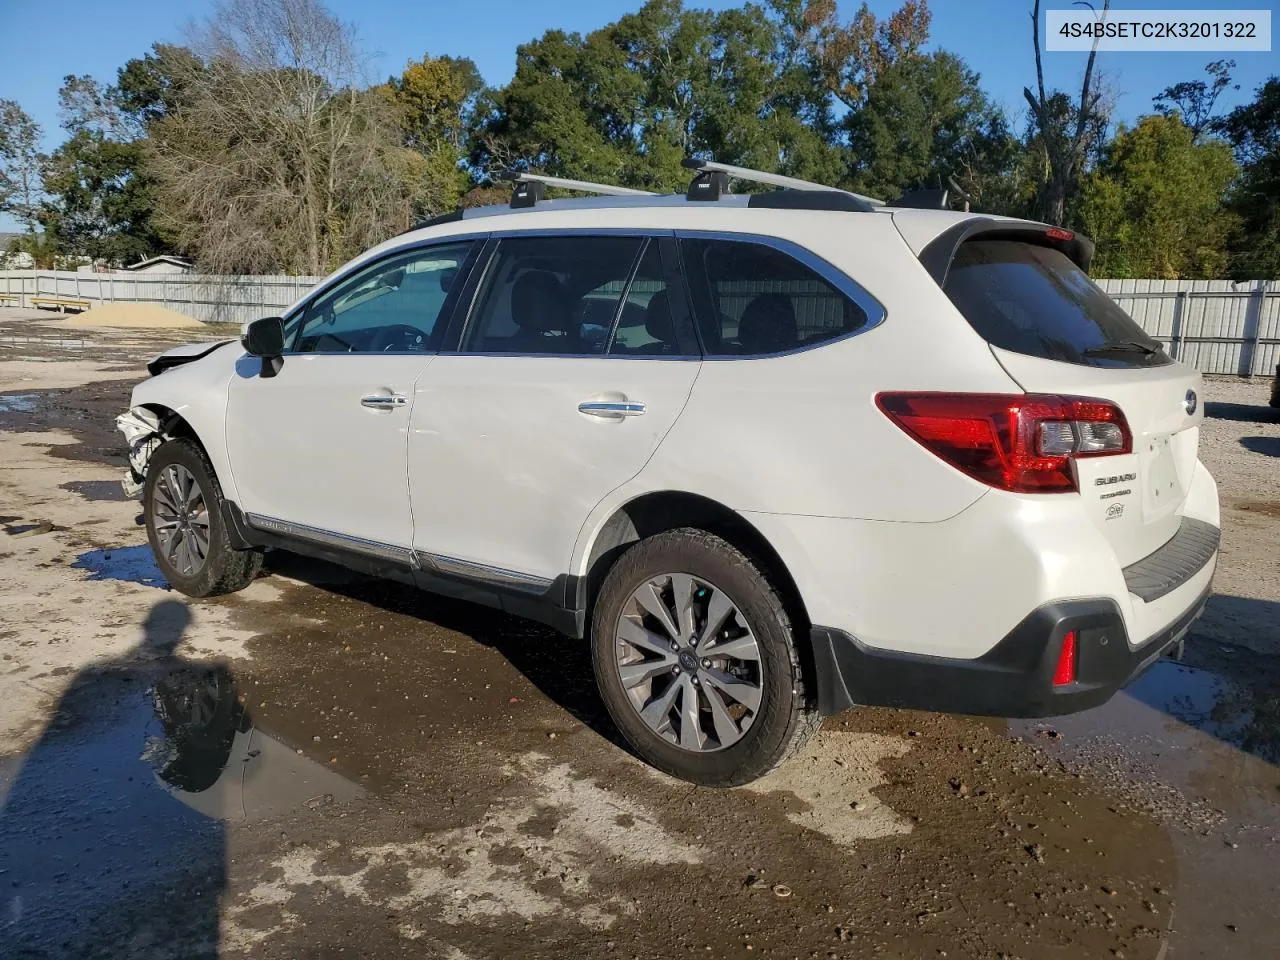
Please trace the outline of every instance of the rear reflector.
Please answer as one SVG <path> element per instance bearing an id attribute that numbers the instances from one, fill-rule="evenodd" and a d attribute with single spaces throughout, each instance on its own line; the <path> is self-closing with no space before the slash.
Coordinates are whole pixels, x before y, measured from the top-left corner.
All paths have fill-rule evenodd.
<path id="1" fill-rule="evenodd" d="M 875 396 L 878 407 L 897 425 L 934 454 L 975 479 L 1001 489 L 1021 493 L 1074 492 L 1078 488 L 1070 462 L 1075 458 L 1132 453 L 1132 437 L 1122 411 L 1110 401 L 1080 397 L 1028 394 L 920 393 L 882 393 Z"/>
<path id="2" fill-rule="evenodd" d="M 1063 638 L 1059 657 L 1052 680 L 1053 686 L 1066 686 L 1075 682 L 1076 674 L 1076 631 L 1069 631 Z"/>

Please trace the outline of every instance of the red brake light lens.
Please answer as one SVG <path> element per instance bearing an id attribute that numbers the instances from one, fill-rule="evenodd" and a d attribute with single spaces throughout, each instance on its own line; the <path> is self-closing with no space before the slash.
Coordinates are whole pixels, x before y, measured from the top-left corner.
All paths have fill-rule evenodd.
<path id="1" fill-rule="evenodd" d="M 1070 241 L 1074 239 L 1075 235 L 1072 231 L 1056 227 L 1050 227 L 1043 232 L 1046 238 L 1061 241 Z"/>
<path id="2" fill-rule="evenodd" d="M 1073 458 L 1131 453 L 1132 437 L 1121 409 L 1109 401 L 1089 398 L 1030 394 L 921 393 L 880 393 L 875 403 L 892 421 L 930 451 L 969 476 L 995 487 L 1014 492 L 1074 492 L 1078 487 L 1070 464 Z"/>
<path id="3" fill-rule="evenodd" d="M 1076 631 L 1069 631 L 1063 638 L 1059 657 L 1052 680 L 1053 686 L 1066 686 L 1075 682 L 1076 674 Z"/>

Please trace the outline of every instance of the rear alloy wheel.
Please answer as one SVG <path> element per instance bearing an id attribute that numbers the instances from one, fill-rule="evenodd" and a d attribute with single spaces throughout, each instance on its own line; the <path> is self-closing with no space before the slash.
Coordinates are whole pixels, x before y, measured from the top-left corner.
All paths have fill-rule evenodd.
<path id="1" fill-rule="evenodd" d="M 262 568 L 261 550 L 232 549 L 222 511 L 221 487 L 202 449 L 194 442 L 185 438 L 166 441 L 156 451 L 148 465 L 143 494 L 144 513 L 149 541 L 161 572 L 173 587 L 191 597 L 206 597 L 233 592 L 247 586 Z"/>
<path id="2" fill-rule="evenodd" d="M 740 741 L 760 710 L 762 690 L 762 664 L 758 644 L 739 609 L 724 591 L 704 580 L 681 572 L 650 578 L 632 593 L 618 620 L 615 632 L 618 675 L 633 706 L 653 732 L 688 751 L 721 750 Z"/>
<path id="3" fill-rule="evenodd" d="M 750 782 L 774 768 L 802 746 L 820 719 L 807 699 L 790 621 L 782 601 L 760 570 L 734 546 L 705 531 L 687 528 L 650 537 L 628 550 L 609 571 L 595 606 L 592 631 L 593 662 L 602 697 L 623 735 L 642 758 L 668 773 L 703 785 L 728 786 Z"/>

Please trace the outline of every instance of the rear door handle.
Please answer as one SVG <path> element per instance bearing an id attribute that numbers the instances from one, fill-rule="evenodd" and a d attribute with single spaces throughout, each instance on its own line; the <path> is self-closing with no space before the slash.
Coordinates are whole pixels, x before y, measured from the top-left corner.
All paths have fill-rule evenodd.
<path id="1" fill-rule="evenodd" d="M 579 403 L 578 408 L 579 412 L 587 415 L 604 419 L 619 420 L 623 418 L 643 415 L 647 408 L 645 403 L 637 401 L 606 401 L 592 400 Z"/>
<path id="2" fill-rule="evenodd" d="M 407 405 L 407 396 L 399 394 L 376 394 L 362 397 L 360 401 L 361 405 L 368 408 L 382 410 L 390 410 Z"/>

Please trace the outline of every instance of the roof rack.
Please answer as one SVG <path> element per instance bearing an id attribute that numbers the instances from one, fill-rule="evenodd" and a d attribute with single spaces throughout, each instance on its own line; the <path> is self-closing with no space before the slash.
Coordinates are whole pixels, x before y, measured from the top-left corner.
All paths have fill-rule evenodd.
<path id="1" fill-rule="evenodd" d="M 885 201 L 826 185 L 791 177 L 708 160 L 686 158 L 681 162 L 685 168 L 699 171 L 689 191 L 689 199 L 717 199 L 725 186 L 725 180 L 729 177 L 796 190 L 846 193 L 871 205 L 884 206 Z M 714 174 L 723 174 L 725 178 L 716 178 Z"/>
<path id="2" fill-rule="evenodd" d="M 563 178 L 514 170 L 509 170 L 499 174 L 496 179 L 510 181 L 514 184 L 510 204 L 511 208 L 522 208 L 534 206 L 538 201 L 545 199 L 545 186 L 603 195 L 620 196 L 657 196 L 654 192 L 612 185 Z"/>

